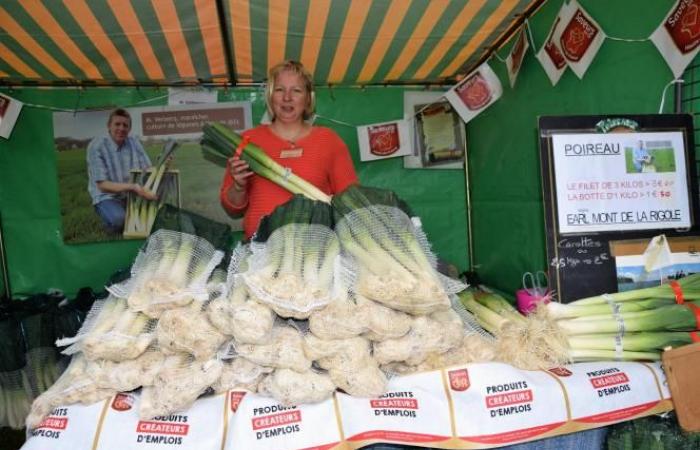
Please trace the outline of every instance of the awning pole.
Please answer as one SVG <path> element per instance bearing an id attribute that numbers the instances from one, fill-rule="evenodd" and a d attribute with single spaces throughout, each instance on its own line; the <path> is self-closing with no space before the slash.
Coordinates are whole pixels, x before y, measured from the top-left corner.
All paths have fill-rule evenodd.
<path id="1" fill-rule="evenodd" d="M 0 265 L 2 269 L 2 276 L 4 291 L 4 296 L 0 300 L 9 302 L 11 299 L 11 291 L 10 286 L 8 269 L 4 239 L 2 228 L 2 222 L 0 216 Z"/>

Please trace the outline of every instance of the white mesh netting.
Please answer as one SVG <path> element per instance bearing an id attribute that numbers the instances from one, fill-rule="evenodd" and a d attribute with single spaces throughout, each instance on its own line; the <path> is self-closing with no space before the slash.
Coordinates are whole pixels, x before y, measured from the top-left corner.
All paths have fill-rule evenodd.
<path id="1" fill-rule="evenodd" d="M 69 355 L 82 351 L 86 358 L 91 360 L 104 359 L 115 361 L 120 361 L 132 359 L 142 354 L 155 338 L 154 332 L 155 322 L 143 313 L 137 312 L 129 308 L 125 299 L 110 295 L 105 299 L 94 303 L 85 320 L 75 337 L 60 339 L 55 344 L 60 347 L 69 346 L 61 353 Z"/>
<path id="2" fill-rule="evenodd" d="M 252 254 L 249 260 L 249 266 L 243 276 L 250 291 L 259 300 L 268 305 L 280 316 L 301 319 L 307 318 L 313 310 L 321 308 L 329 303 L 333 296 L 333 282 L 339 248 L 337 237 L 333 231 L 324 225 L 312 224 L 289 224 L 276 229 L 264 243 L 253 242 L 250 247 Z"/>
<path id="3" fill-rule="evenodd" d="M 165 310 L 186 305 L 193 299 L 206 300 L 208 296 L 207 283 L 210 274 L 223 258 L 223 253 L 217 250 L 206 240 L 197 236 L 169 230 L 159 230 L 148 238 L 145 247 L 139 252 L 131 269 L 131 278 L 122 283 L 109 286 L 108 291 L 117 297 L 126 298 L 131 309 L 142 312 L 156 319 Z"/>
<path id="4" fill-rule="evenodd" d="M 342 270 L 338 272 L 342 279 L 343 284 L 349 286 L 355 292 L 397 310 L 413 314 L 426 314 L 450 306 L 448 294 L 458 292 L 466 287 L 463 283 L 440 275 L 435 268 L 436 260 L 429 247 L 427 239 L 422 231 L 414 225 L 408 216 L 398 208 L 379 205 L 375 205 L 354 210 L 346 215 L 337 223 L 335 230 L 340 240 L 342 249 Z"/>

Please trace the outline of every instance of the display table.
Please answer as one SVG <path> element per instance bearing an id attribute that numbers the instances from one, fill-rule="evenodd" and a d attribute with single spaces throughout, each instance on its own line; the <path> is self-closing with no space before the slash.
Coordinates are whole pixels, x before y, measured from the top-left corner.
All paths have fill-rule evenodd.
<path id="1" fill-rule="evenodd" d="M 141 421 L 138 416 L 139 393 L 123 393 L 103 402 L 87 406 L 75 405 L 57 408 L 39 427 L 31 432 L 22 450 L 49 449 L 55 450 L 170 449 L 214 450 L 229 449 L 256 450 L 289 450 L 354 449 L 378 442 L 450 449 L 473 449 L 495 447 L 590 429 L 670 410 L 672 405 L 664 374 L 658 363 L 595 362 L 574 364 L 545 371 L 523 371 L 501 363 L 470 364 L 442 370 L 391 378 L 387 393 L 379 398 L 355 398 L 339 392 L 332 399 L 316 404 L 285 407 L 271 399 L 248 392 L 234 390 L 224 394 L 200 398 L 188 411 Z"/>

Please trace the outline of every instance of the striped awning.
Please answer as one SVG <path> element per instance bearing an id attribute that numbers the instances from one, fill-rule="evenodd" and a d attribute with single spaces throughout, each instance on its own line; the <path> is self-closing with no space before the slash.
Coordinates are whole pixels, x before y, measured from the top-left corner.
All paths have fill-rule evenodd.
<path id="1" fill-rule="evenodd" d="M 299 60 L 311 71 L 317 84 L 380 84 L 435 83 L 453 80 L 479 62 L 543 0 L 62 0 L 1 0 L 0 5 L 0 84 L 92 84 L 105 85 L 243 84 L 264 82 L 268 67 L 285 59 Z"/>

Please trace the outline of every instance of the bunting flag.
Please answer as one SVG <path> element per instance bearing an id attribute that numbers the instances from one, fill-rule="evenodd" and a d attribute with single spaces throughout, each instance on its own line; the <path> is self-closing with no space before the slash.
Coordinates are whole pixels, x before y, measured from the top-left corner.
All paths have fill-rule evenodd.
<path id="1" fill-rule="evenodd" d="M 529 47 L 529 43 L 527 39 L 526 29 L 524 25 L 517 35 L 516 41 L 512 48 L 510 53 L 506 59 L 507 72 L 511 88 L 513 88 L 520 70 L 524 56 Z"/>
<path id="2" fill-rule="evenodd" d="M 558 45 L 568 65 L 581 80 L 605 39 L 606 35 L 596 21 L 580 6 L 576 0 L 571 0 L 565 13 L 562 17 L 562 26 L 557 28 L 553 38 Z"/>
<path id="3" fill-rule="evenodd" d="M 687 66 L 694 58 L 700 49 L 700 6 L 696 0 L 678 0 L 655 31 L 650 38 L 666 61 L 672 71 L 675 78 L 679 78 Z"/>
<path id="4" fill-rule="evenodd" d="M 484 63 L 471 73 L 463 80 L 445 94 L 445 98 L 450 102 L 465 123 L 467 123 L 502 96 L 502 87 L 499 79 L 487 63 Z"/>
<path id="5" fill-rule="evenodd" d="M 536 55 L 549 79 L 553 86 L 557 84 L 561 76 L 567 68 L 566 60 L 562 54 L 560 49 L 553 37 L 563 25 L 563 16 L 568 15 L 569 5 L 563 4 L 552 25 L 546 40 Z"/>
<path id="6" fill-rule="evenodd" d="M 0 137 L 8 139 L 13 129 L 23 105 L 23 103 L 13 98 L 3 94 L 0 94 Z"/>
<path id="7" fill-rule="evenodd" d="M 408 155 L 412 154 L 412 149 L 410 144 L 409 131 L 407 121 L 402 119 L 390 122 L 376 123 L 357 127 L 357 131 L 361 160 L 368 161 Z"/>

